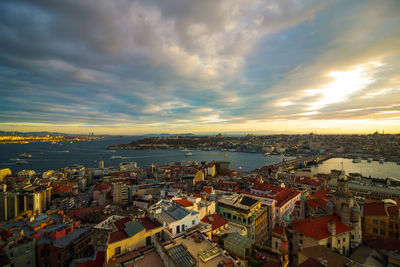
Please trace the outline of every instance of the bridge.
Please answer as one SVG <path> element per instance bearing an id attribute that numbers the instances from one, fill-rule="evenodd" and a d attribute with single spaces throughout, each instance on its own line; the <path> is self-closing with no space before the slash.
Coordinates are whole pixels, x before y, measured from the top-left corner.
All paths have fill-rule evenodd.
<path id="1" fill-rule="evenodd" d="M 295 159 L 287 161 L 287 160 L 282 161 L 282 162 L 269 165 L 262 167 L 265 169 L 269 168 L 275 171 L 280 169 L 283 171 L 287 171 L 298 168 L 308 166 L 306 165 L 310 163 L 313 164 L 317 164 L 330 158 L 331 157 L 327 155 L 324 155 L 320 156 L 308 156 Z"/>

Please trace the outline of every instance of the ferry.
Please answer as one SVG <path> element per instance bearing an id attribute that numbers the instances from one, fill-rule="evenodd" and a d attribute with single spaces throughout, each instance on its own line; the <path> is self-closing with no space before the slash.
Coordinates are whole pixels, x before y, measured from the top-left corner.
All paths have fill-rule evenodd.
<path id="1" fill-rule="evenodd" d="M 267 152 L 263 155 L 268 156 L 272 155 L 271 154 L 270 152 Z"/>
<path id="2" fill-rule="evenodd" d="M 185 153 L 185 156 L 192 156 L 193 155 L 192 152 L 189 152 Z"/>
<path id="3" fill-rule="evenodd" d="M 22 153 L 18 155 L 19 157 L 28 158 L 32 157 L 32 155 L 30 154 L 28 154 L 24 152 L 25 153 Z"/>
<path id="4" fill-rule="evenodd" d="M 67 150 L 64 150 L 60 152 L 66 153 L 69 153 L 71 151 Z"/>
<path id="5" fill-rule="evenodd" d="M 111 156 L 111 159 L 122 159 L 122 156 Z"/>

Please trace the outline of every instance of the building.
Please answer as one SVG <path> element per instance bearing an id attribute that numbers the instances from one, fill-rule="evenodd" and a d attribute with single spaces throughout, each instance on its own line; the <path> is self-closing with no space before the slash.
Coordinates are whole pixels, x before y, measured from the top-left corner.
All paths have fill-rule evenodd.
<path id="1" fill-rule="evenodd" d="M 350 249 L 351 232 L 353 229 L 342 223 L 340 217 L 333 215 L 331 216 L 327 216 L 315 218 L 309 218 L 293 221 L 288 228 L 289 234 L 289 261 L 292 266 L 300 265 L 301 259 L 298 255 L 306 248 L 317 246 L 324 246 L 343 255 L 349 255 Z"/>
<path id="2" fill-rule="evenodd" d="M 6 169 L 0 169 L 0 182 L 2 182 L 6 176 L 11 175 L 12 173 L 10 169 L 8 168 L 4 168 Z"/>
<path id="3" fill-rule="evenodd" d="M 92 193 L 93 191 L 93 200 L 102 205 L 106 204 L 108 196 L 109 196 L 111 191 L 111 187 L 108 183 L 102 182 L 101 182 L 94 187 Z"/>
<path id="4" fill-rule="evenodd" d="M 3 191 L 0 192 L 0 221 L 7 221 L 27 212 L 28 210 L 35 214 L 39 214 L 45 211 L 50 208 L 52 191 L 52 187 L 40 186 L 28 186 L 21 190 L 8 192 L 6 189 L 7 188 L 4 184 Z"/>
<path id="5" fill-rule="evenodd" d="M 208 215 L 201 219 L 201 222 L 212 225 L 211 226 L 213 236 L 215 234 L 217 234 L 224 230 L 228 228 L 229 222 L 225 219 L 219 215 L 215 213 L 215 214 Z"/>
<path id="6" fill-rule="evenodd" d="M 11 234 L 11 236 L 2 242 L 0 240 L 0 247 L 2 246 L 1 243 L 3 243 L 3 249 L 8 257 L 9 259 L 10 266 L 36 266 L 35 247 L 35 239 L 24 235 L 22 231 L 20 235 L 16 236 L 16 235 Z"/>
<path id="7" fill-rule="evenodd" d="M 394 238 L 400 241 L 399 230 L 400 219 L 399 212 L 400 206 L 394 201 L 389 199 L 384 201 L 379 202 L 365 203 L 363 207 L 363 236 L 372 236 L 384 238 Z"/>
<path id="8" fill-rule="evenodd" d="M 335 214 L 341 218 L 341 222 L 348 226 L 352 228 L 351 233 L 351 237 L 350 244 L 352 249 L 358 247 L 362 242 L 361 216 L 360 207 L 350 191 L 349 187 L 349 183 L 346 175 L 342 171 L 337 180 L 337 187 L 332 199 L 328 201 L 326 206 L 327 214 L 331 215 Z"/>
<path id="9" fill-rule="evenodd" d="M 18 172 L 18 177 L 21 178 L 27 178 L 29 179 L 33 177 L 34 174 L 35 176 L 36 172 L 33 170 L 23 170 Z"/>
<path id="10" fill-rule="evenodd" d="M 112 190 L 111 190 L 114 204 L 124 204 L 128 203 L 129 199 L 129 189 L 127 185 L 125 183 L 121 182 L 115 182 L 117 183 L 112 183 Z"/>
<path id="11" fill-rule="evenodd" d="M 159 235 L 162 230 L 162 225 L 156 221 L 152 220 L 147 217 L 141 218 L 136 221 L 132 221 L 129 217 L 115 216 L 111 216 L 104 221 L 93 227 L 94 242 L 94 246 L 99 250 L 105 251 L 106 263 L 110 264 L 118 258 L 137 249 L 138 248 L 147 246 L 151 246 L 156 235 Z"/>
<path id="12" fill-rule="evenodd" d="M 246 257 L 251 255 L 251 249 L 253 244 L 253 240 L 251 239 L 238 234 L 239 233 L 230 233 L 224 240 L 224 248 L 232 254 L 244 260 L 246 259 Z"/>
<path id="13" fill-rule="evenodd" d="M 162 200 L 150 207 L 150 214 L 159 221 L 163 224 L 163 229 L 173 237 L 175 237 L 185 232 L 185 231 L 198 225 L 200 221 L 200 212 L 190 210 L 182 207 L 174 202 L 164 201 L 166 200 Z"/>
<path id="14" fill-rule="evenodd" d="M 265 243 L 268 237 L 268 229 L 269 225 L 267 208 L 262 205 L 262 201 L 256 198 L 246 195 L 240 195 L 236 194 L 234 195 L 223 195 L 219 200 L 217 204 L 217 213 L 227 220 L 244 226 L 247 228 L 248 237 L 258 244 L 262 244 Z"/>

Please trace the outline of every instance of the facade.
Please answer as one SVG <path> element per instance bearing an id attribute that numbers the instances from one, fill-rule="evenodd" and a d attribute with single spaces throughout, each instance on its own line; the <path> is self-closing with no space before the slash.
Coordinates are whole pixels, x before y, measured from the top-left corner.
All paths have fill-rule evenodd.
<path id="1" fill-rule="evenodd" d="M 348 180 L 346 175 L 342 172 L 338 179 L 336 192 L 333 194 L 333 198 L 327 203 L 326 208 L 328 215 L 332 215 L 335 214 L 341 218 L 341 222 L 353 229 L 351 232 L 351 248 L 355 248 L 359 246 L 362 242 L 361 216 L 360 207 L 359 205 L 351 193 L 349 189 L 349 185 Z"/>
<path id="2" fill-rule="evenodd" d="M 363 237 L 372 236 L 386 238 L 394 238 L 400 241 L 399 230 L 400 221 L 399 212 L 400 208 L 395 201 L 388 200 L 385 202 L 381 202 L 365 203 L 363 207 Z"/>
<path id="3" fill-rule="evenodd" d="M 262 201 L 256 198 L 246 195 L 224 195 L 219 200 L 217 204 L 217 213 L 227 220 L 231 222 L 239 224 L 245 226 L 247 229 L 248 237 L 253 240 L 258 244 L 262 244 L 267 241 L 268 235 L 268 229 L 269 225 L 267 208 L 262 205 Z"/>
<path id="4" fill-rule="evenodd" d="M 13 267 L 22 266 L 36 266 L 35 249 L 35 239 L 23 235 L 21 236 L 14 236 L 10 238 L 12 240 L 8 240 L 3 249 L 8 257 L 10 262 L 10 266 L 15 266 Z"/>
<path id="5" fill-rule="evenodd" d="M 118 204 L 124 204 L 128 203 L 129 199 L 129 190 L 128 186 L 121 182 L 116 182 L 118 183 L 112 183 L 112 190 L 113 203 Z"/>
<path id="6" fill-rule="evenodd" d="M 317 246 L 324 246 L 331 249 L 331 250 L 343 255 L 349 255 L 350 251 L 351 232 L 353 229 L 342 223 L 340 218 L 335 215 L 329 216 L 315 218 L 309 218 L 293 221 L 288 228 L 289 236 L 289 259 L 291 266 L 297 266 L 299 263 L 299 253 L 305 248 Z"/>
<path id="7" fill-rule="evenodd" d="M 22 190 L 10 192 L 5 191 L 6 187 L 3 187 L 3 191 L 0 194 L 0 221 L 6 221 L 15 218 L 20 215 L 30 211 L 35 214 L 39 214 L 45 211 L 50 208 L 51 201 L 52 187 L 30 186 Z"/>
<path id="8" fill-rule="evenodd" d="M 94 227 L 94 245 L 100 250 L 105 251 L 106 263 L 109 264 L 113 262 L 113 260 L 138 248 L 152 245 L 156 235 L 159 235 L 162 230 L 162 225 L 156 221 L 150 219 L 146 217 L 138 219 L 137 221 L 133 221 L 128 217 L 112 216 Z"/>
<path id="9" fill-rule="evenodd" d="M 200 213 L 196 211 L 189 210 L 171 202 L 161 200 L 150 208 L 151 209 L 150 214 L 159 221 L 163 224 L 163 228 L 173 237 L 185 232 L 185 231 L 198 225 L 200 221 Z"/>

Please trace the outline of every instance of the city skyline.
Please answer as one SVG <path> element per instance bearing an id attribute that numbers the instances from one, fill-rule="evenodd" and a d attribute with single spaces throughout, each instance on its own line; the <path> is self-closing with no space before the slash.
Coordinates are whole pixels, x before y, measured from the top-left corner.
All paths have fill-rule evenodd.
<path id="1" fill-rule="evenodd" d="M 400 2 L 396 1 L 202 1 L 155 1 L 56 1 L 1 1 L 0 6 L 0 90 L 1 94 L 0 131 L 53 131 L 69 133 L 124 134 L 167 133 L 288 133 L 372 133 L 376 131 L 388 133 L 399 133 L 400 100 Z"/>

